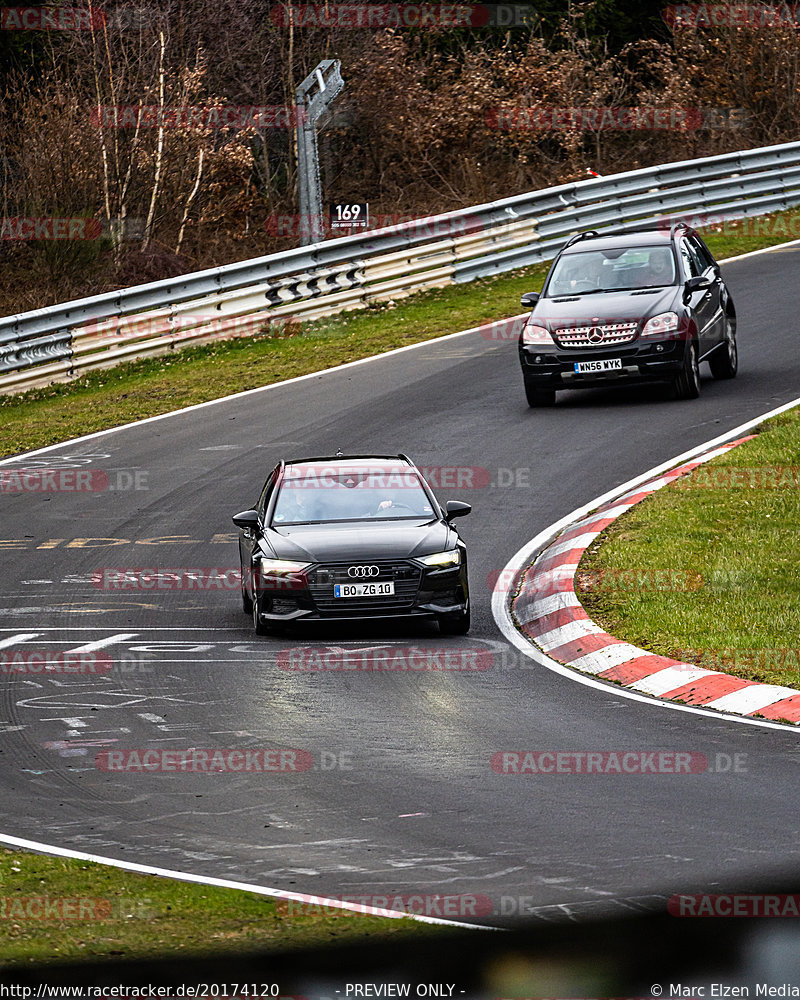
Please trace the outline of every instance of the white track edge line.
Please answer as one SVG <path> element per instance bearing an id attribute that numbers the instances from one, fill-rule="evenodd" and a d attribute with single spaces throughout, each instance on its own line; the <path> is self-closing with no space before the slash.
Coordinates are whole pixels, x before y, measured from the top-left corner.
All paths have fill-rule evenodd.
<path id="1" fill-rule="evenodd" d="M 496 585 L 492 595 L 492 612 L 495 622 L 506 640 L 539 664 L 574 681 L 610 693 L 656 707 L 695 714 L 743 724 L 797 733 L 798 726 L 757 719 L 663 700 L 634 692 L 608 681 L 601 681 L 558 662 L 545 654 L 524 637 L 514 625 L 506 597 L 510 598 L 508 587 Z M 539 554 L 567 527 L 606 502 L 612 500 L 668 470 L 721 444 L 736 438 L 767 420 L 800 405 L 800 397 L 748 421 L 649 470 L 580 507 L 547 527 L 514 554 L 500 573 L 497 582 L 515 577 L 523 567 Z"/>
<path id="2" fill-rule="evenodd" d="M 400 911 L 388 910 L 326 897 L 283 890 L 208 876 L 204 876 L 85 853 L 12 836 L 0 834 L 0 843 L 59 857 L 64 857 L 101 864 L 137 873 L 169 878 L 175 880 L 251 892 L 256 894 L 314 905 L 327 906 L 353 911 L 361 914 L 395 919 L 410 918 L 420 922 L 480 930 L 504 930 L 490 925 L 473 924 Z"/>

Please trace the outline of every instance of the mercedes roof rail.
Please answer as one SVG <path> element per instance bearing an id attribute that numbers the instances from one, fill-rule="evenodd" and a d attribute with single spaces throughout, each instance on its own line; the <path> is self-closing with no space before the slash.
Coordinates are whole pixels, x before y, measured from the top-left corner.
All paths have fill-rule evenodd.
<path id="1" fill-rule="evenodd" d="M 689 224 L 682 220 L 678 220 L 671 225 L 670 232 L 671 239 L 676 233 L 679 230 L 690 233 L 694 233 L 696 231 Z"/>
<path id="2" fill-rule="evenodd" d="M 584 239 L 598 237 L 599 235 L 596 230 L 591 230 L 583 233 L 575 234 L 567 241 L 562 249 L 565 249 L 578 242 Z"/>

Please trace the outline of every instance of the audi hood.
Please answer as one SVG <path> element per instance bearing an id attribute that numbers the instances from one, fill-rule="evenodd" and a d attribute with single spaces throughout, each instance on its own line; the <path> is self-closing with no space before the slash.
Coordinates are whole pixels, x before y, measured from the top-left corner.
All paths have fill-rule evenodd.
<path id="1" fill-rule="evenodd" d="M 385 558 L 396 559 L 413 558 L 455 548 L 458 536 L 448 525 L 438 520 L 396 519 L 378 522 L 366 521 L 339 523 L 285 525 L 265 529 L 262 546 L 267 556 L 315 563 Z"/>

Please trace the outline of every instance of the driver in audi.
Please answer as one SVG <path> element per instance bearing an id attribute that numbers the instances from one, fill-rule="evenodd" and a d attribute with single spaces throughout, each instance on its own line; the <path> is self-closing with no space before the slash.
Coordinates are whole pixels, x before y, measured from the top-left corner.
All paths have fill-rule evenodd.
<path id="1" fill-rule="evenodd" d="M 395 510 L 401 512 L 416 514 L 423 516 L 427 516 L 432 515 L 432 509 L 429 505 L 425 505 L 423 510 L 419 510 L 408 502 L 408 497 L 404 503 L 402 497 L 395 497 L 382 500 L 378 505 L 374 515 L 372 516 L 379 516 L 383 512 Z"/>

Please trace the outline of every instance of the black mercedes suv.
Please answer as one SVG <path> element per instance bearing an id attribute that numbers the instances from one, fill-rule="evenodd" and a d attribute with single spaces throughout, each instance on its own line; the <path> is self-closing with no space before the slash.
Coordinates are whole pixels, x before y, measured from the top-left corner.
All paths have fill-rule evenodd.
<path id="1" fill-rule="evenodd" d="M 467 634 L 470 624 L 466 547 L 451 521 L 470 512 L 471 505 L 451 499 L 442 509 L 417 467 L 403 454 L 395 456 L 334 456 L 279 463 L 268 476 L 256 506 L 232 517 L 241 532 L 239 540 L 243 610 L 252 616 L 256 634 L 265 635 L 282 625 L 306 621 L 415 617 L 436 619 L 443 634 Z"/>
<path id="2" fill-rule="evenodd" d="M 699 363 L 707 359 L 714 378 L 732 379 L 737 373 L 736 319 L 733 302 L 716 261 L 695 231 L 679 222 L 671 226 L 618 234 L 587 232 L 572 237 L 554 259 L 541 294 L 526 293 L 521 305 L 533 307 L 519 338 L 519 354 L 527 400 L 532 407 L 553 405 L 557 390 L 652 382 L 671 383 L 679 399 L 697 398 L 700 390 Z"/>

